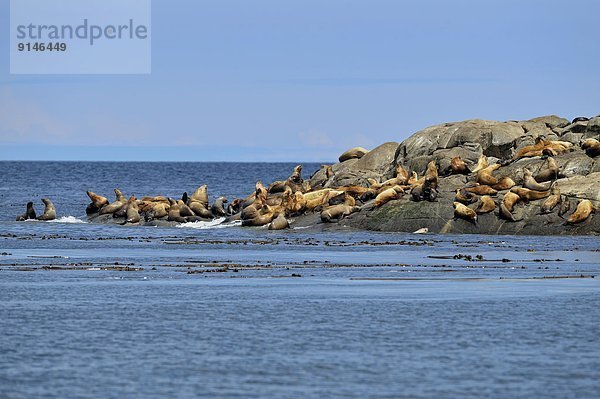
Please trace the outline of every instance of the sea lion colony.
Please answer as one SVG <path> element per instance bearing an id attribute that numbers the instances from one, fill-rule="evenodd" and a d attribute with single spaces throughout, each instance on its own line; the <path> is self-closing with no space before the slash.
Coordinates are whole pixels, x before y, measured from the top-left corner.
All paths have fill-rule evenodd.
<path id="1" fill-rule="evenodd" d="M 87 194 L 91 201 L 86 210 L 88 216 L 111 215 L 122 224 L 144 224 L 157 219 L 180 223 L 211 220 L 224 216 L 226 221 L 241 220 L 243 226 L 263 226 L 268 225 L 269 229 L 283 229 L 289 227 L 289 219 L 318 212 L 323 223 L 336 222 L 356 212 L 381 207 L 391 201 L 407 196 L 413 201 L 436 201 L 438 194 L 439 171 L 435 161 L 430 161 L 422 177 L 398 164 L 392 178 L 381 182 L 371 178 L 367 179 L 368 184 L 325 187 L 323 183 L 312 186 L 302 178 L 302 166 L 298 165 L 287 180 L 274 182 L 267 187 L 259 181 L 251 194 L 244 198 L 236 198 L 230 204 L 225 197 L 218 197 L 213 204 L 209 204 L 208 187 L 204 185 L 197 188 L 191 196 L 185 192 L 179 200 L 162 196 L 126 197 L 119 189 L 115 189 L 115 200 L 111 202 L 103 196 L 88 190 Z M 554 212 L 566 219 L 565 224 L 576 224 L 587 220 L 594 211 L 594 204 L 588 200 L 581 200 L 569 216 L 570 203 L 553 182 L 562 177 L 560 169 L 553 157 L 573 150 L 574 144 L 566 141 L 549 140 L 540 135 L 533 145 L 526 146 L 517 151 L 512 158 L 490 164 L 483 154 L 475 165 L 469 165 L 459 156 L 452 158 L 449 169 L 445 173 L 451 175 L 466 175 L 469 182 L 457 191 L 452 205 L 456 218 L 476 223 L 478 215 L 493 212 L 501 219 L 511 222 L 523 220 L 515 216 L 516 206 L 539 202 L 541 215 Z M 535 157 L 544 160 L 544 166 L 535 173 L 526 168 L 503 174 L 503 168 L 520 159 Z M 600 141 L 587 138 L 578 145 L 590 158 L 600 156 Z M 368 151 L 360 147 L 348 150 L 340 156 L 340 161 L 362 158 Z M 39 220 L 51 220 L 56 218 L 56 211 L 50 200 L 44 199 L 46 210 Z M 16 220 L 36 219 L 33 203 L 28 203 L 27 211 Z M 328 179 L 335 175 L 331 164 L 320 167 Z"/>

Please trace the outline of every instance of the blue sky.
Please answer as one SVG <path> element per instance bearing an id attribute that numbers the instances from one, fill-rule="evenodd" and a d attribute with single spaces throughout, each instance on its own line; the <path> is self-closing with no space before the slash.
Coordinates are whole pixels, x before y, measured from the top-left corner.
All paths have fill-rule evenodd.
<path id="1" fill-rule="evenodd" d="M 0 39 L 0 159 L 251 161 L 332 161 L 344 150 L 355 145 L 370 148 L 386 141 L 400 141 L 428 125 L 473 118 L 505 120 L 556 114 L 569 118 L 600 114 L 600 34 L 597 29 L 599 1 L 521 1 L 441 0 L 299 1 L 223 0 L 213 1 L 153 0 L 152 5 L 152 75 L 129 76 L 10 76 L 8 28 Z M 9 25 L 9 0 L 0 0 L 0 27 Z"/>

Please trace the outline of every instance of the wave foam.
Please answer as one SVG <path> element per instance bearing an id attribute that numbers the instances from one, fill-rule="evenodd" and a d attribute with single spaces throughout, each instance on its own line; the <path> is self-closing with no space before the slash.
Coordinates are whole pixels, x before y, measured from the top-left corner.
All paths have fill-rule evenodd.
<path id="1" fill-rule="evenodd" d="M 54 220 L 48 221 L 50 223 L 57 223 L 76 224 L 87 223 L 87 222 L 73 216 L 63 216 L 65 217 L 61 217 Z"/>
<path id="2" fill-rule="evenodd" d="M 226 223 L 223 223 L 225 220 L 224 216 L 223 218 L 218 218 L 211 221 L 199 221 L 193 222 L 183 223 L 177 226 L 179 228 L 207 229 L 217 229 L 241 226 L 241 221 L 234 221 Z"/>

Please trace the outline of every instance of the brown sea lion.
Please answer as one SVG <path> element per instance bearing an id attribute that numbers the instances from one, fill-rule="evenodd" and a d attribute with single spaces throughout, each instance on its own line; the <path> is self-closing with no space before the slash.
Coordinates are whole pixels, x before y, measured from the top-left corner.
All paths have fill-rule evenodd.
<path id="1" fill-rule="evenodd" d="M 568 196 L 564 195 L 566 196 L 562 196 L 560 206 L 558 213 L 558 215 L 562 218 L 571 208 L 571 202 Z"/>
<path id="2" fill-rule="evenodd" d="M 227 216 L 227 212 L 225 211 L 224 206 L 228 201 L 226 197 L 220 196 L 215 201 L 211 207 L 211 211 L 214 217 L 222 217 Z"/>
<path id="3" fill-rule="evenodd" d="M 577 224 L 583 222 L 588 219 L 594 211 L 593 203 L 589 200 L 585 199 L 579 202 L 575 211 L 573 212 L 565 223 L 566 224 Z"/>
<path id="4" fill-rule="evenodd" d="M 588 138 L 582 142 L 581 147 L 585 151 L 587 155 L 593 158 L 599 155 L 600 155 L 600 142 L 597 140 L 593 138 Z"/>
<path id="5" fill-rule="evenodd" d="M 336 205 L 328 207 L 321 212 L 320 217 L 322 222 L 327 223 L 341 220 L 343 218 L 353 213 L 357 212 L 361 210 L 361 208 L 357 206 L 351 206 L 343 204 L 339 204 L 341 205 Z"/>
<path id="6" fill-rule="evenodd" d="M 414 170 L 411 174 L 410 178 L 408 180 L 408 185 L 410 185 L 412 186 L 417 184 L 419 180 L 417 173 Z"/>
<path id="7" fill-rule="evenodd" d="M 359 159 L 361 158 L 369 152 L 367 149 L 360 147 L 355 147 L 344 152 L 339 158 L 339 162 L 343 162 L 350 159 Z"/>
<path id="8" fill-rule="evenodd" d="M 467 175 L 471 172 L 470 171 L 468 167 L 464 161 L 460 156 L 456 156 L 451 159 L 450 167 L 451 169 L 451 174 L 458 175 L 462 174 L 463 175 Z"/>
<path id="9" fill-rule="evenodd" d="M 453 202 L 454 210 L 454 214 L 455 218 L 458 218 L 466 220 L 470 222 L 475 223 L 477 220 L 477 213 L 472 209 L 459 202 Z"/>
<path id="10" fill-rule="evenodd" d="M 170 208 L 170 205 L 163 202 L 154 202 L 149 205 L 145 207 L 145 219 L 148 221 L 156 219 L 160 219 L 168 216 L 168 212 Z"/>
<path id="11" fill-rule="evenodd" d="M 327 179 L 333 177 L 334 173 L 332 167 L 332 165 L 323 165 L 320 167 L 325 169 L 325 175 Z"/>
<path id="12" fill-rule="evenodd" d="M 559 167 L 553 157 L 548 157 L 546 160 L 546 167 L 539 171 L 537 175 L 535 176 L 535 180 L 540 183 L 558 179 L 559 177 Z"/>
<path id="13" fill-rule="evenodd" d="M 268 229 L 271 230 L 281 230 L 289 228 L 289 223 L 284 214 L 283 213 L 279 213 L 277 217 L 269 224 Z"/>
<path id="14" fill-rule="evenodd" d="M 178 200 L 177 203 L 179 207 L 179 212 L 182 217 L 196 216 L 192 209 L 182 200 Z"/>
<path id="15" fill-rule="evenodd" d="M 107 214 L 113 214 L 122 209 L 126 205 L 127 201 L 126 197 L 122 193 L 119 189 L 114 189 L 116 200 L 113 202 L 101 208 L 99 213 L 102 215 Z M 123 217 L 125 214 L 125 209 L 123 212 Z"/>
<path id="16" fill-rule="evenodd" d="M 513 214 L 514 205 L 521 201 L 521 197 L 513 192 L 507 192 L 504 196 L 502 201 L 499 207 L 499 214 L 500 218 L 508 221 L 515 222 L 522 219 L 516 219 Z"/>
<path id="17" fill-rule="evenodd" d="M 23 221 L 31 219 L 36 219 L 36 213 L 34 209 L 34 205 L 33 202 L 28 202 L 26 206 L 26 212 L 16 218 L 16 221 Z"/>
<path id="18" fill-rule="evenodd" d="M 406 185 L 408 184 L 409 176 L 410 178 L 408 171 L 401 165 L 397 165 L 395 172 L 395 176 L 397 180 L 397 184 L 400 185 Z"/>
<path id="19" fill-rule="evenodd" d="M 515 186 L 516 184 L 510 177 L 506 176 L 501 178 L 500 178 L 496 184 L 491 187 L 495 190 L 500 191 L 508 190 Z"/>
<path id="20" fill-rule="evenodd" d="M 455 197 L 455 201 L 460 202 L 466 205 L 473 203 L 479 198 L 474 194 L 470 192 L 463 188 L 461 189 L 457 189 L 456 192 Z"/>
<path id="21" fill-rule="evenodd" d="M 99 212 L 102 207 L 109 204 L 109 202 L 107 198 L 97 194 L 91 191 L 85 191 L 92 202 L 90 203 L 86 209 L 86 214 L 90 215 L 91 214 Z"/>
<path id="22" fill-rule="evenodd" d="M 241 211 L 241 204 L 243 200 L 242 199 L 236 198 L 227 206 L 227 211 L 228 215 L 233 215 Z"/>
<path id="23" fill-rule="evenodd" d="M 44 212 L 42 215 L 37 217 L 37 220 L 46 221 L 55 220 L 56 218 L 56 210 L 51 200 L 44 197 L 41 201 L 45 204 Z"/>
<path id="24" fill-rule="evenodd" d="M 511 189 L 511 192 L 516 193 L 522 200 L 526 201 L 532 201 L 541 199 L 550 196 L 550 191 L 537 191 L 525 188 L 516 187 Z"/>
<path id="25" fill-rule="evenodd" d="M 538 183 L 534 178 L 532 173 L 529 169 L 525 168 L 524 171 L 523 187 L 531 190 L 540 191 L 546 191 L 550 189 L 552 182 Z"/>
<path id="26" fill-rule="evenodd" d="M 435 161 L 430 161 L 427 166 L 427 167 L 425 175 L 425 180 L 429 182 L 430 183 L 430 187 L 434 189 L 437 189 L 438 185 L 438 181 L 439 175 L 437 167 Z"/>
<path id="27" fill-rule="evenodd" d="M 560 203 L 561 199 L 561 192 L 557 185 L 554 185 L 551 189 L 551 194 L 544 202 L 541 206 L 541 214 L 551 213 L 554 208 Z"/>
<path id="28" fill-rule="evenodd" d="M 190 196 L 188 202 L 194 201 L 198 201 L 205 207 L 203 208 L 208 208 L 209 204 L 209 200 L 207 190 L 207 186 L 206 184 L 197 188 L 194 193 Z"/>
<path id="29" fill-rule="evenodd" d="M 276 181 L 272 183 L 271 183 L 268 188 L 267 190 L 269 194 L 280 193 L 284 191 L 287 186 L 287 181 Z"/>
<path id="30" fill-rule="evenodd" d="M 256 215 L 250 219 L 242 219 L 242 226 L 263 226 L 268 224 L 272 222 L 275 217 L 274 209 L 267 205 L 263 205 L 260 210 L 258 210 Z"/>
<path id="31" fill-rule="evenodd" d="M 479 195 L 488 195 L 493 196 L 497 195 L 497 190 L 496 190 L 489 186 L 476 183 L 473 185 L 465 187 L 466 190 L 471 193 Z"/>
<path id="32" fill-rule="evenodd" d="M 490 196 L 485 195 L 481 197 L 480 198 L 476 208 L 475 211 L 478 214 L 483 214 L 491 212 L 495 210 L 496 209 L 496 205 L 494 201 Z"/>
<path id="33" fill-rule="evenodd" d="M 376 196 L 374 204 L 377 208 L 383 205 L 392 200 L 395 200 L 400 198 L 404 195 L 404 191 L 401 187 L 396 185 L 396 186 L 385 190 Z"/>
<path id="34" fill-rule="evenodd" d="M 189 209 L 191 209 L 194 215 L 203 218 L 208 219 L 212 219 L 213 215 L 210 210 L 207 209 L 201 201 L 189 201 L 188 204 Z"/>
<path id="35" fill-rule="evenodd" d="M 171 198 L 169 198 L 170 206 L 167 217 L 169 221 L 173 221 L 181 223 L 184 223 L 188 221 L 180 214 L 180 206 L 178 202 Z"/>
<path id="36" fill-rule="evenodd" d="M 499 164 L 494 164 L 482 169 L 477 172 L 477 180 L 480 184 L 485 185 L 492 186 L 498 183 L 498 179 L 491 174 L 496 170 L 502 166 Z"/>
<path id="37" fill-rule="evenodd" d="M 127 213 L 127 209 L 129 206 L 130 202 L 136 201 L 136 200 L 135 196 L 131 196 L 128 200 L 126 200 L 124 204 L 117 210 L 111 213 L 114 218 L 121 218 L 121 217 L 125 218 Z M 120 202 L 116 201 L 115 203 L 116 205 Z"/>
<path id="38" fill-rule="evenodd" d="M 140 219 L 139 210 L 137 202 L 135 199 L 135 197 L 131 197 L 128 201 L 128 203 L 126 213 L 126 219 L 124 223 L 123 221 L 123 224 L 132 223 L 139 223 Z"/>
<path id="39" fill-rule="evenodd" d="M 483 169 L 488 167 L 489 166 L 487 156 L 486 156 L 482 154 L 478 159 L 478 163 L 477 164 L 473 170 L 471 170 L 471 173 L 476 173 Z"/>

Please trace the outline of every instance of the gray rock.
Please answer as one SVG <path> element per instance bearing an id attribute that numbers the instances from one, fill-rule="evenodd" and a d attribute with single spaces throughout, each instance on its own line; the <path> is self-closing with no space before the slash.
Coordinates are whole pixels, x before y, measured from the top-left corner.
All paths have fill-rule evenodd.
<path id="1" fill-rule="evenodd" d="M 562 128 L 570 124 L 570 121 L 564 118 L 554 115 L 548 115 L 550 116 L 545 116 L 534 118 L 529 120 L 529 122 L 539 122 L 543 123 L 548 127 L 552 129 L 558 128 Z"/>

